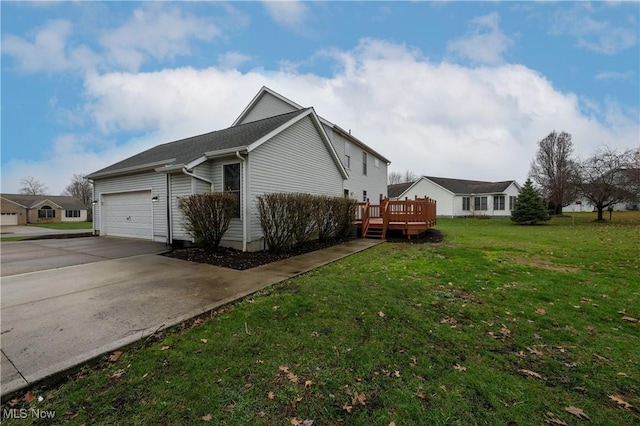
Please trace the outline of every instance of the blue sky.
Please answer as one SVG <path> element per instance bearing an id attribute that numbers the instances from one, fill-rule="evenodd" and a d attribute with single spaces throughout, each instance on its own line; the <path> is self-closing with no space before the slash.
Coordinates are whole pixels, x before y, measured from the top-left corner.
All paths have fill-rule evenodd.
<path id="1" fill-rule="evenodd" d="M 390 170 L 445 177 L 484 180 L 525 180 L 539 140 L 553 130 L 571 132 L 577 156 L 586 157 L 603 144 L 623 149 L 640 147 L 639 98 L 639 2 L 276 2 L 2 2 L 2 192 L 18 192 L 20 177 L 32 176 L 48 185 L 50 194 L 59 194 L 74 174 L 87 174 L 154 145 L 228 127 L 263 85 L 304 106 L 313 106 L 321 116 L 345 128 L 391 160 Z"/>

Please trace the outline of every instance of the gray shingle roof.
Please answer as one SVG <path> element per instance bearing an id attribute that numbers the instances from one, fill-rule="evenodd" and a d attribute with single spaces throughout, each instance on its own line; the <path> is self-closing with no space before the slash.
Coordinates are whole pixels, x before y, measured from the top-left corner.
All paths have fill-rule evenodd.
<path id="1" fill-rule="evenodd" d="M 304 109 L 228 128 L 159 145 L 88 175 L 88 178 L 110 172 L 115 172 L 125 169 L 134 169 L 140 166 L 157 163 L 164 161 L 171 162 L 175 164 L 186 164 L 200 157 L 207 152 L 217 151 L 239 147 L 247 146 L 309 109 Z"/>
<path id="2" fill-rule="evenodd" d="M 388 197 L 393 198 L 394 198 L 398 197 L 406 191 L 414 182 L 406 182 L 404 183 L 403 183 L 388 185 Z"/>
<path id="3" fill-rule="evenodd" d="M 48 200 L 66 210 L 82 210 L 87 208 L 78 198 L 71 196 L 36 195 L 16 194 L 4 194 L 3 192 L 0 196 L 15 203 L 19 204 L 27 208 L 31 208 L 44 200 Z"/>
<path id="4" fill-rule="evenodd" d="M 502 193 L 515 181 L 511 180 L 509 181 L 493 182 L 479 181 L 455 179 L 426 176 L 424 177 L 428 179 L 448 190 L 456 194 L 474 194 L 497 193 Z"/>

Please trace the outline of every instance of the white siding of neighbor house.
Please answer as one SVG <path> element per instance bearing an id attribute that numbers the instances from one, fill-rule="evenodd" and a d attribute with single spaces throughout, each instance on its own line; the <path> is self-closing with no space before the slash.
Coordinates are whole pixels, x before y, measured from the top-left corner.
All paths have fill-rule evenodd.
<path id="1" fill-rule="evenodd" d="M 437 216 L 442 217 L 479 216 L 494 216 L 498 217 L 510 216 L 511 212 L 509 209 L 509 197 L 520 195 L 516 185 L 512 183 L 503 193 L 473 194 L 478 197 L 487 197 L 487 210 L 478 211 L 474 211 L 474 202 L 472 194 L 454 194 L 426 178 L 422 178 L 403 195 L 401 199 L 407 198 L 412 199 L 415 197 L 428 197 L 436 200 L 437 206 Z M 505 210 L 493 210 L 493 197 L 503 195 L 505 198 Z M 470 206 L 471 210 L 463 210 L 463 197 L 470 197 Z"/>
<path id="2" fill-rule="evenodd" d="M 344 184 L 344 189 L 348 189 L 350 193 L 350 197 L 359 201 L 363 201 L 363 191 L 367 191 L 367 197 L 375 204 L 377 204 L 380 196 L 387 197 L 387 163 L 380 159 L 370 152 L 367 153 L 367 175 L 363 175 L 363 149 L 359 146 L 336 133 L 328 125 L 323 125 L 325 131 L 329 137 L 343 165 L 347 171 L 349 178 Z M 350 147 L 351 164 L 348 168 L 346 162 L 345 141 Z M 375 166 L 375 159 L 378 159 L 378 167 Z"/>
<path id="3" fill-rule="evenodd" d="M 250 241 L 260 240 L 262 236 L 257 206 L 257 196 L 267 193 L 274 193 L 279 192 L 286 193 L 295 192 L 341 196 L 344 182 L 343 177 L 328 148 L 318 132 L 310 117 L 305 117 L 249 153 L 249 200 L 251 213 L 249 227 Z"/>
<path id="4" fill-rule="evenodd" d="M 270 94 L 265 92 L 249 112 L 238 124 L 242 124 L 291 112 L 298 110 L 291 105 Z"/>
<path id="5" fill-rule="evenodd" d="M 158 173 L 152 171 L 143 173 L 111 178 L 94 179 L 94 199 L 98 201 L 98 205 L 94 206 L 93 218 L 94 224 L 94 230 L 101 231 L 101 196 L 108 194 L 147 190 L 151 190 L 151 194 L 158 197 L 158 202 L 152 204 L 153 212 L 152 218 L 153 224 L 153 240 L 160 242 L 167 242 L 167 221 L 166 217 L 167 207 L 166 198 L 167 194 L 166 179 L 166 175 Z"/>

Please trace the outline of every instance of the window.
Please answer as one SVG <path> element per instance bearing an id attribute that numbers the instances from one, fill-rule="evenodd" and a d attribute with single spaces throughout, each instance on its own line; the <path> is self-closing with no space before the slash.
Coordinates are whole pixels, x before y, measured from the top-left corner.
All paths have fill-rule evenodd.
<path id="1" fill-rule="evenodd" d="M 505 197 L 504 195 L 500 195 L 498 196 L 493 196 L 493 209 L 496 210 L 505 210 Z"/>
<path id="2" fill-rule="evenodd" d="M 223 184 L 224 192 L 229 192 L 234 196 L 236 200 L 236 204 L 234 208 L 233 217 L 236 218 L 240 218 L 240 207 L 241 205 L 240 188 L 241 179 L 240 174 L 240 163 L 236 163 L 234 164 L 228 164 L 223 166 Z"/>
<path id="3" fill-rule="evenodd" d="M 365 152 L 363 152 L 363 175 L 367 175 L 367 153 Z"/>
<path id="4" fill-rule="evenodd" d="M 350 144 L 347 142 L 345 142 L 345 147 L 344 145 L 345 151 L 345 167 L 348 169 L 350 169 L 350 158 L 351 160 L 350 151 Z"/>
<path id="5" fill-rule="evenodd" d="M 378 168 L 380 167 L 380 160 L 378 158 L 374 158 L 374 165 L 377 169 Z"/>
<path id="6" fill-rule="evenodd" d="M 50 206 L 46 205 L 44 206 L 38 210 L 38 218 L 55 218 L 55 210 L 53 210 Z"/>
<path id="7" fill-rule="evenodd" d="M 81 217 L 80 210 L 65 210 L 65 217 L 68 218 L 77 218 Z"/>
<path id="8" fill-rule="evenodd" d="M 470 197 L 462 197 L 462 210 L 465 211 L 469 211 L 470 209 Z"/>
<path id="9" fill-rule="evenodd" d="M 509 199 L 509 210 L 513 210 L 514 209 L 517 198 L 516 196 L 510 196 Z"/>
<path id="10" fill-rule="evenodd" d="M 474 197 L 474 210 L 478 211 L 481 210 L 487 210 L 487 198 L 488 197 L 485 196 L 481 197 Z"/>
<path id="11" fill-rule="evenodd" d="M 350 193 L 349 189 L 344 189 L 343 193 L 345 198 L 349 198 L 350 194 Z"/>
<path id="12" fill-rule="evenodd" d="M 367 191 L 365 190 L 363 190 L 363 202 L 366 202 L 367 200 Z"/>

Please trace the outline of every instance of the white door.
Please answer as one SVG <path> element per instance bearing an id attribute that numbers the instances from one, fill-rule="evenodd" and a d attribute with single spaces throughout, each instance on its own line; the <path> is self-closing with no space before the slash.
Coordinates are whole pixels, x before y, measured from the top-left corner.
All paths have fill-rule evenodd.
<path id="1" fill-rule="evenodd" d="M 0 226 L 7 226 L 18 225 L 18 215 L 15 213 L 2 213 L 0 216 Z"/>
<path id="2" fill-rule="evenodd" d="M 102 219 L 104 226 L 103 235 L 148 239 L 152 239 L 152 210 L 151 191 L 139 191 L 131 192 L 103 195 L 102 200 Z"/>

